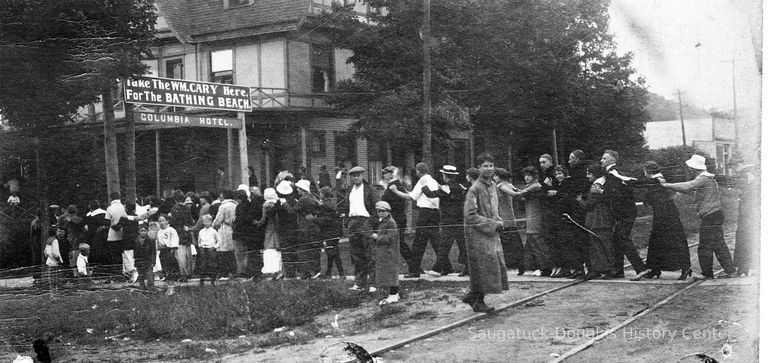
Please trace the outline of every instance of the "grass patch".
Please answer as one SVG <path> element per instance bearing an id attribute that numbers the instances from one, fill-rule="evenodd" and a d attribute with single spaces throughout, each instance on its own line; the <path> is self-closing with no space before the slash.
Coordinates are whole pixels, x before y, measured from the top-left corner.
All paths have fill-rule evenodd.
<path id="1" fill-rule="evenodd" d="M 311 322 L 317 314 L 330 310 L 356 307 L 368 297 L 347 290 L 348 285 L 337 281 L 264 281 L 254 284 L 235 284 L 216 286 L 177 288 L 172 296 L 138 290 L 96 291 L 79 291 L 68 294 L 30 295 L 15 299 L 7 298 L 0 305 L 0 315 L 5 323 L 0 330 L 0 338 L 12 344 L 27 345 L 45 332 L 50 332 L 66 341 L 81 345 L 103 344 L 106 337 L 116 336 L 142 340 L 167 339 L 213 339 L 268 332 L 283 326 L 293 327 Z M 198 353 L 198 345 L 182 355 L 200 356 L 204 351 Z"/>

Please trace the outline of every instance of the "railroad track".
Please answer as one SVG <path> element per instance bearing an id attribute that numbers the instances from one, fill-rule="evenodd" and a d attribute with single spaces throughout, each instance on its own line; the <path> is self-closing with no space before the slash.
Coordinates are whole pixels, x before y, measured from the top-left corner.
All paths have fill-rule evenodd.
<path id="1" fill-rule="evenodd" d="M 612 334 L 619 329 L 624 327 L 639 319 L 673 300 L 674 298 L 688 290 L 692 289 L 704 282 L 704 280 L 695 280 L 686 284 L 683 288 L 679 289 L 656 302 L 655 304 L 644 309 L 618 324 L 615 325 L 598 335 L 575 347 L 554 359 L 549 361 L 549 363 L 558 363 L 570 358 L 592 346 L 599 341 Z M 715 271 L 715 275 L 720 275 L 724 270 Z"/>
<path id="2" fill-rule="evenodd" d="M 413 337 L 401 340 L 386 346 L 369 352 L 371 355 L 380 356 L 385 353 L 405 346 L 466 325 L 470 323 L 492 317 L 500 312 L 508 310 L 525 304 L 529 302 L 562 290 L 587 282 L 589 280 L 574 280 L 561 285 L 498 307 L 492 313 L 476 313 L 471 316 L 425 332 Z M 595 343 L 619 329 L 631 323 L 664 305 L 682 293 L 697 286 L 704 281 L 695 279 L 687 283 L 683 287 L 668 295 L 656 303 L 644 309 L 599 335 L 572 349 L 550 362 L 550 363 L 561 362 L 566 359 L 573 356 L 595 344 Z M 698 242 L 687 245 L 689 249 L 699 245 Z M 356 362 L 355 358 L 342 362 L 349 363 Z M 631 267 L 631 263 L 623 266 L 625 269 Z M 715 273 L 719 274 L 724 270 L 720 270 Z"/>

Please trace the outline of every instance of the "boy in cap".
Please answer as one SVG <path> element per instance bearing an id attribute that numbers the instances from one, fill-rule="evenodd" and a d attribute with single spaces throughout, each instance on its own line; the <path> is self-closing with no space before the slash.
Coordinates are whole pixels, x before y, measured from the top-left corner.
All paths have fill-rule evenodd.
<path id="1" fill-rule="evenodd" d="M 148 227 L 143 225 L 139 227 L 138 235 L 135 241 L 134 249 L 135 266 L 138 273 L 138 280 L 141 287 L 148 288 L 154 288 L 154 272 L 153 272 L 157 259 L 157 248 L 155 239 L 151 238 L 148 233 Z"/>
<path id="2" fill-rule="evenodd" d="M 87 284 L 91 282 L 90 278 L 92 271 L 88 267 L 88 257 L 90 253 L 90 246 L 85 243 L 80 243 L 78 247 L 79 253 L 77 258 L 76 267 L 76 274 L 78 278 L 78 282 Z"/>
<path id="3" fill-rule="evenodd" d="M 377 286 L 389 286 L 389 296 L 385 299 L 380 301 L 378 305 L 385 305 L 398 302 L 400 298 L 398 293 L 399 285 L 398 271 L 399 255 L 399 244 L 397 224 L 391 216 L 391 207 L 386 201 L 378 201 L 375 206 L 379 221 L 377 232 L 372 235 L 376 242 L 375 250 L 376 272 L 375 274 Z"/>

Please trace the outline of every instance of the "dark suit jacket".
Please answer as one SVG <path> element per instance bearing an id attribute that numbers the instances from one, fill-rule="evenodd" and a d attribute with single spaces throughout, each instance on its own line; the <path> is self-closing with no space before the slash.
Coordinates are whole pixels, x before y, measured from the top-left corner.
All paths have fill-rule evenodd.
<path id="1" fill-rule="evenodd" d="M 378 224 L 378 216 L 376 212 L 375 205 L 380 199 L 378 191 L 373 188 L 367 181 L 363 181 L 364 195 L 364 203 L 365 207 L 369 214 L 371 218 L 371 226 L 374 226 Z M 355 185 L 351 185 L 349 189 L 346 194 L 346 200 L 344 203 L 342 210 L 344 214 L 349 214 L 349 206 L 350 194 Z"/>
<path id="2" fill-rule="evenodd" d="M 617 167 L 614 165 L 607 169 L 606 171 L 605 194 L 609 199 L 616 220 L 631 218 L 635 218 L 637 214 L 632 188 L 614 175 L 608 174 Z"/>

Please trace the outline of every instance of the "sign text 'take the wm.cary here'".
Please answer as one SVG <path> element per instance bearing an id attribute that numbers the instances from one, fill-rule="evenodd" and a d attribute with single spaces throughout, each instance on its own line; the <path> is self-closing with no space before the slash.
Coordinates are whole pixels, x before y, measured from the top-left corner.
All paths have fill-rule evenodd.
<path id="1" fill-rule="evenodd" d="M 139 104 L 173 106 L 220 110 L 226 110 L 244 112 L 251 112 L 250 87 L 224 84 L 152 77 L 135 77 L 125 80 L 124 92 L 125 102 Z"/>

